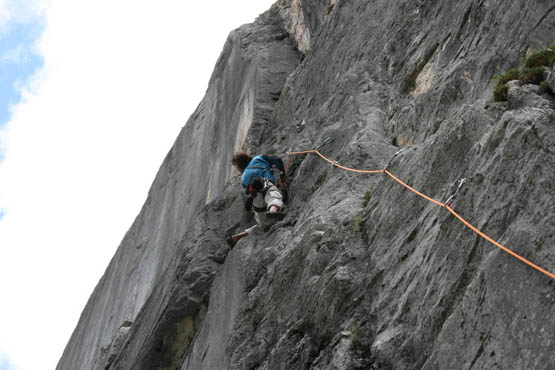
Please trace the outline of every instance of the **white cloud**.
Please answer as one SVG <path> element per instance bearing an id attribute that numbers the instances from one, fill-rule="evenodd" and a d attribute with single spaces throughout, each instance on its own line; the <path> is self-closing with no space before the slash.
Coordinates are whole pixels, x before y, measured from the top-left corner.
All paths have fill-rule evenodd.
<path id="1" fill-rule="evenodd" d="M 0 62 L 7 64 L 21 64 L 26 63 L 30 61 L 30 54 L 28 49 L 25 45 L 21 44 L 16 47 L 12 49 L 5 51 L 0 57 Z"/>
<path id="2" fill-rule="evenodd" d="M 41 17 L 46 9 L 53 0 L 0 0 L 0 34 L 1 34 L 9 30 L 12 23 L 28 23 L 32 21 L 35 21 Z"/>
<path id="3" fill-rule="evenodd" d="M 14 363 L 23 370 L 54 369 L 89 296 L 107 266 L 121 239 L 138 213 L 158 168 L 181 128 L 204 94 L 210 74 L 229 32 L 269 8 L 272 1 L 255 0 L 232 2 L 222 0 L 197 2 L 172 1 L 52 0 L 47 8 L 42 1 L 29 1 L 34 12 L 44 12 L 46 27 L 37 49 L 44 59 L 44 68 L 36 74 L 23 91 L 23 101 L 13 108 L 12 119 L 0 133 L 5 150 L 5 159 L 0 164 L 0 208 L 6 211 L 0 223 L 0 289 L 3 303 L 0 307 L 0 352 L 7 352 Z M 0 0 L 0 10 L 7 3 Z"/>
<path id="4" fill-rule="evenodd" d="M 0 0 L 0 31 L 5 28 L 10 19 L 10 15 L 7 4 L 7 0 Z"/>
<path id="5" fill-rule="evenodd" d="M 0 370 L 17 370 L 13 365 L 10 360 L 8 355 L 3 353 L 0 353 Z"/>

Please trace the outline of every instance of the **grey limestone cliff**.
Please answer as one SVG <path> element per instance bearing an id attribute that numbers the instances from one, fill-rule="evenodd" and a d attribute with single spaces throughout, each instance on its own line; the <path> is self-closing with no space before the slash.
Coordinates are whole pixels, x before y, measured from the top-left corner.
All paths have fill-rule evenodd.
<path id="1" fill-rule="evenodd" d="M 462 216 L 491 237 L 551 272 L 555 272 L 555 97 L 534 86 L 509 82 L 508 102 L 492 102 L 493 75 L 519 66 L 529 51 L 555 43 L 555 5 L 548 1 L 498 0 L 418 1 L 280 0 L 253 23 L 232 32 L 216 65 L 205 97 L 182 131 L 155 179 L 146 202 L 91 297 L 56 369 L 93 369 L 268 370 L 279 369 L 554 369 L 555 281 L 500 250 L 470 230 L 444 209 L 419 197 L 383 174 L 357 174 L 332 167 L 314 154 L 292 156 L 289 170 L 290 194 L 287 218 L 265 231 L 259 230 L 229 250 L 224 237 L 253 224 L 244 212 L 238 178 L 229 165 L 232 152 L 240 148 L 279 154 L 318 147 L 327 157 L 353 169 L 382 169 L 400 148 L 406 148 L 391 163 L 390 172 L 434 199 L 445 201 L 463 176 L 468 181 L 452 207 Z M 545 81 L 552 87 L 554 72 L 548 68 Z"/>
<path id="2" fill-rule="evenodd" d="M 143 354 L 144 347 L 143 340 L 154 340 L 149 330 L 156 330 L 155 323 L 144 323 L 153 316 L 173 314 L 163 311 L 175 309 L 174 302 L 162 302 L 163 298 L 179 299 L 183 297 L 165 297 L 174 293 L 198 302 L 182 316 L 180 311 L 177 326 L 186 326 L 185 317 L 195 320 L 207 304 L 211 277 L 219 268 L 227 253 L 226 244 L 220 243 L 223 233 L 218 233 L 216 249 L 212 250 L 206 246 L 198 247 L 199 255 L 191 256 L 188 241 L 192 239 L 193 221 L 198 221 L 203 208 L 223 193 L 224 188 L 231 175 L 230 161 L 233 150 L 249 143 L 248 132 L 258 132 L 267 124 L 286 78 L 298 64 L 299 54 L 281 25 L 281 19 L 271 11 L 253 24 L 245 26 L 231 33 L 217 62 L 206 95 L 183 129 L 166 158 L 154 181 L 142 210 L 126 235 L 89 301 L 57 367 L 59 369 L 87 369 L 104 367 L 103 361 L 97 361 L 102 346 L 107 346 L 124 320 L 133 322 L 129 339 L 136 338 L 136 331 L 146 330 L 149 334 L 127 346 L 136 346 Z M 186 277 L 189 291 L 175 292 L 172 279 L 177 274 L 183 273 L 184 261 L 180 258 L 192 258 L 193 264 L 187 274 L 201 278 Z M 232 223 L 242 213 L 226 216 Z M 139 368 L 132 363 L 129 368 Z"/>

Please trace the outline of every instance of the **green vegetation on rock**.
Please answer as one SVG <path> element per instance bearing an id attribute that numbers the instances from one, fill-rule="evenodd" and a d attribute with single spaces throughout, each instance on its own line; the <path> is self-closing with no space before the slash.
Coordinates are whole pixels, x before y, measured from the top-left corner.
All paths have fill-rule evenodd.
<path id="1" fill-rule="evenodd" d="M 362 201 L 362 206 L 364 209 L 367 205 L 370 199 L 371 195 L 371 191 L 369 189 L 365 194 Z"/>
<path id="2" fill-rule="evenodd" d="M 519 82 L 520 86 L 527 84 L 534 84 L 539 85 L 544 79 L 543 75 L 544 75 L 545 68 L 542 66 L 538 67 L 524 68 L 520 75 Z"/>
<path id="3" fill-rule="evenodd" d="M 538 51 L 533 51 L 531 55 L 527 59 L 525 65 L 526 68 L 531 68 L 544 66 L 548 67 L 552 67 L 555 62 L 555 45 L 544 48 Z"/>
<path id="4" fill-rule="evenodd" d="M 353 230 L 356 232 L 360 232 L 361 230 L 362 216 L 358 215 L 354 217 L 354 221 Z"/>
<path id="5" fill-rule="evenodd" d="M 550 46 L 543 49 L 533 51 L 529 57 L 525 61 L 525 65 L 523 69 L 511 69 L 503 74 L 494 76 L 494 78 L 497 82 L 493 92 L 493 101 L 507 101 L 508 88 L 507 83 L 513 80 L 518 80 L 520 85 L 530 84 L 543 85 L 545 67 L 552 67 L 555 62 L 555 46 Z M 542 91 L 547 92 L 544 87 Z"/>
<path id="6" fill-rule="evenodd" d="M 553 95 L 554 93 L 549 85 L 548 85 L 545 81 L 540 83 L 540 91 L 543 93 L 549 94 Z"/>

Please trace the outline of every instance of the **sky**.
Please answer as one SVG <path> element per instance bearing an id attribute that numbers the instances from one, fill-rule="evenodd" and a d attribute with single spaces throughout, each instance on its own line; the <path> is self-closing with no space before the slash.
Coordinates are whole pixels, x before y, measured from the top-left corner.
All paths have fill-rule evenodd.
<path id="1" fill-rule="evenodd" d="M 178 0 L 0 0 L 0 370 L 50 370 L 54 369 L 89 297 L 144 202 L 158 169 L 181 129 L 204 95 L 210 75 L 230 31 L 245 23 L 251 22 L 274 2 L 269 0 L 207 0 L 194 2 Z"/>

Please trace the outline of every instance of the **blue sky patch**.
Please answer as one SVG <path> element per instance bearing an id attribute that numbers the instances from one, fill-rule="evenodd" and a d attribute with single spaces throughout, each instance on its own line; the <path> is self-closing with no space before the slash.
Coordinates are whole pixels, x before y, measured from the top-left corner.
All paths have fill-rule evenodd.
<path id="1" fill-rule="evenodd" d="M 1 354 L 0 352 L 0 370 L 17 370 L 9 360 L 8 356 L 5 354 Z"/>
<path id="2" fill-rule="evenodd" d="M 43 61 L 41 57 L 34 52 L 34 44 L 40 36 L 44 27 L 43 20 L 39 20 L 35 18 L 33 23 L 12 23 L 7 31 L 0 34 L 0 126 L 4 125 L 10 118 L 9 106 L 19 103 L 21 95 L 18 89 L 33 73 L 43 65 Z"/>

